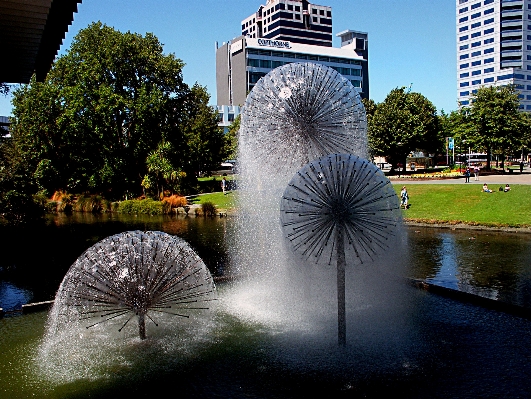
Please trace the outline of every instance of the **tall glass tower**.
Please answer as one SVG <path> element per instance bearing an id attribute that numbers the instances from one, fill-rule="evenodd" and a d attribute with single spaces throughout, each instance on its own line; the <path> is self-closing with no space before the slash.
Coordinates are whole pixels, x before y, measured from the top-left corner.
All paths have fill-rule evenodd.
<path id="1" fill-rule="evenodd" d="M 531 111 L 531 0 L 456 0 L 457 63 L 457 92 L 460 105 L 465 106 L 470 104 L 470 98 L 481 86 L 504 85 L 515 85 L 519 92 L 521 110 Z"/>

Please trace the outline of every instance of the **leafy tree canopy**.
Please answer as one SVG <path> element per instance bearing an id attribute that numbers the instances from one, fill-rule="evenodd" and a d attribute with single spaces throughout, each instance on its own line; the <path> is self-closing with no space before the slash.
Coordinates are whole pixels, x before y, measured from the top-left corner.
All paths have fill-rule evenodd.
<path id="1" fill-rule="evenodd" d="M 406 159 L 409 153 L 416 150 L 422 150 L 430 152 L 439 150 L 442 146 L 439 134 L 439 122 L 435 106 L 425 97 L 419 93 L 411 92 L 402 87 L 393 89 L 382 103 L 375 105 L 369 102 L 365 104 L 369 112 L 368 123 L 369 145 L 374 156 L 385 156 L 394 168 L 400 161 L 406 168 Z"/>
<path id="2" fill-rule="evenodd" d="M 164 157 L 174 171 L 195 169 L 190 165 L 193 156 L 199 153 L 197 139 L 203 147 L 215 148 L 220 139 L 213 109 L 207 105 L 208 95 L 203 87 L 196 85 L 191 89 L 183 82 L 182 71 L 184 63 L 172 54 L 163 54 L 162 44 L 153 34 L 122 33 L 98 22 L 92 24 L 78 33 L 67 53 L 57 59 L 45 82 L 39 83 L 34 80 L 14 92 L 14 111 L 13 138 L 29 170 L 39 187 L 50 192 L 60 189 L 75 193 L 84 192 L 102 193 L 111 198 L 119 199 L 129 194 L 138 195 L 142 190 L 142 183 L 150 167 L 147 159 L 162 146 L 170 146 L 172 153 Z M 209 162 L 219 161 L 222 157 L 213 150 L 208 155 Z M 158 173 L 152 167 L 151 172 L 160 177 Z"/>

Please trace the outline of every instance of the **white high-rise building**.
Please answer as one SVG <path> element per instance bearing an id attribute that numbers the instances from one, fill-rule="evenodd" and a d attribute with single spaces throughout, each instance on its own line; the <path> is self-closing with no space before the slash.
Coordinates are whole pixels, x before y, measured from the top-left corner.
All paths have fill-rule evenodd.
<path id="1" fill-rule="evenodd" d="M 531 111 L 531 0 L 456 0 L 457 61 L 457 86 L 458 100 L 461 105 L 465 106 L 470 104 L 470 98 L 481 86 L 504 85 L 514 84 L 519 91 L 520 109 Z"/>

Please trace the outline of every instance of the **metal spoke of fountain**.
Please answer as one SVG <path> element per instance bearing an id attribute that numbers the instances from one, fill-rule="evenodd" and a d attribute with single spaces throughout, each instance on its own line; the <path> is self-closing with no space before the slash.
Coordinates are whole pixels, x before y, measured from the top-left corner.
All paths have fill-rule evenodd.
<path id="1" fill-rule="evenodd" d="M 81 320 L 85 322 L 87 328 L 122 317 L 124 321 L 120 331 L 137 315 L 138 321 L 139 335 L 141 339 L 146 339 L 145 322 L 147 318 L 157 325 L 153 313 L 163 313 L 188 318 L 192 312 L 208 309 L 207 303 L 216 299 L 216 290 L 210 273 L 201 259 L 184 240 L 161 232 L 147 231 L 149 232 L 133 231 L 111 236 L 97 243 L 82 254 L 70 268 L 63 280 L 55 300 L 65 307 L 59 309 L 59 318 L 66 322 Z"/>
<path id="2" fill-rule="evenodd" d="M 341 345 L 345 345 L 346 335 L 345 306 L 345 271 L 346 263 L 363 263 L 367 261 L 374 261 L 375 256 L 386 250 L 388 239 L 396 234 L 396 228 L 401 218 L 398 198 L 390 182 L 376 166 L 367 160 L 348 154 L 332 154 L 320 158 L 308 164 L 298 171 L 286 188 L 281 201 L 281 223 L 285 236 L 294 251 L 307 260 L 330 265 L 335 259 L 337 268 L 338 298 L 338 340 Z"/>
<path id="3" fill-rule="evenodd" d="M 240 153 L 252 153 L 252 157 L 262 164 L 271 165 L 280 172 L 287 172 L 291 175 L 305 164 L 319 157 L 333 153 L 348 153 L 367 158 L 366 115 L 359 94 L 349 81 L 336 71 L 323 65 L 311 63 L 291 63 L 272 70 L 256 84 L 249 95 L 243 108 L 239 141 Z"/>

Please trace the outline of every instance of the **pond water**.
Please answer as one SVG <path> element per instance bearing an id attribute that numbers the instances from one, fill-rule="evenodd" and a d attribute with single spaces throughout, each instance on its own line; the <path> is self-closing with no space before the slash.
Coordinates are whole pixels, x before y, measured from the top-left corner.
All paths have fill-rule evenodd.
<path id="1" fill-rule="evenodd" d="M 167 337 L 154 336 L 144 341 L 121 335 L 109 340 L 96 331 L 80 342 L 86 353 L 70 347 L 56 358 L 39 358 L 47 312 L 0 319 L 0 398 L 74 398 L 154 397 L 171 394 L 183 398 L 286 398 L 311 397 L 322 392 L 331 398 L 377 398 L 401 395 L 410 398 L 454 398 L 529 397 L 531 393 L 531 323 L 526 319 L 427 293 L 404 284 L 395 295 L 402 300 L 376 302 L 369 306 L 354 307 L 349 314 L 349 339 L 346 348 L 337 347 L 333 326 L 305 329 L 297 319 L 279 324 L 256 321 L 226 307 L 220 309 L 205 331 L 185 329 Z M 231 271 L 227 250 L 235 224 L 233 218 L 136 217 L 76 214 L 69 217 L 61 215 L 49 219 L 47 224 L 29 229 L 1 229 L 2 253 L 0 279 L 0 304 L 7 308 L 26 302 L 52 299 L 67 269 L 84 250 L 107 236 L 128 230 L 159 230 L 182 237 L 194 247 L 215 276 L 223 276 Z M 437 284 L 530 307 L 530 282 L 531 236 L 525 235 L 409 227 L 405 231 L 410 254 L 409 274 L 414 278 L 425 279 Z M 218 283 L 219 296 L 227 301 L 237 290 L 237 283 Z"/>
<path id="2" fill-rule="evenodd" d="M 14 228 L 0 227 L 0 238 L 2 245 L 0 260 L 0 308 L 7 310 L 15 309 L 26 303 L 52 300 L 67 270 L 82 252 L 105 237 L 129 230 L 156 230 L 176 235 L 186 240 L 197 252 L 215 277 L 223 276 L 230 268 L 227 251 L 231 243 L 231 232 L 235 227 L 235 220 L 230 217 L 219 218 L 155 216 L 140 216 L 105 214 L 99 215 L 76 213 L 72 215 L 59 215 L 50 217 L 45 224 L 28 228 Z M 443 229 L 426 227 L 405 227 L 410 258 L 409 277 L 428 281 L 434 284 L 516 304 L 520 306 L 531 307 L 531 235 L 488 231 Z"/>

